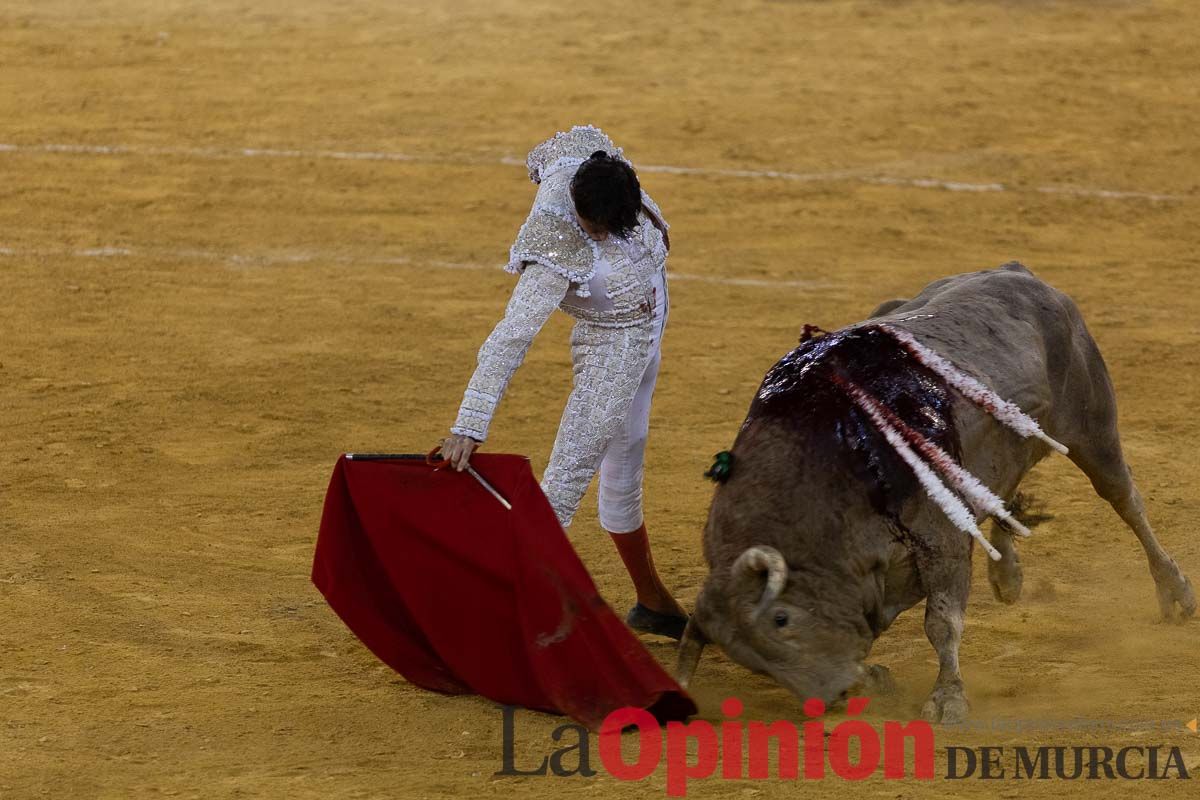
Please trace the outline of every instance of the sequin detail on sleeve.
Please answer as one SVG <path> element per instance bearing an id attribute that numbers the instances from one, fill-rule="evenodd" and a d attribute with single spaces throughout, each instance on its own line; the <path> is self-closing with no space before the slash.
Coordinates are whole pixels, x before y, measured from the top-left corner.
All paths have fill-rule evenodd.
<path id="1" fill-rule="evenodd" d="M 471 437 L 480 441 L 485 440 L 495 410 L 515 371 L 523 361 L 533 339 L 565 296 L 569 285 L 569 280 L 552 269 L 534 263 L 524 271 L 510 299 L 505 315 L 485 341 L 478 354 L 478 365 L 467 387 L 452 433 Z"/>
<path id="2" fill-rule="evenodd" d="M 641 193 L 642 197 L 642 203 L 646 208 L 657 220 L 661 224 L 664 231 L 669 232 L 670 226 L 663 215 L 660 208 L 647 192 L 643 189 Z"/>
<path id="3" fill-rule="evenodd" d="M 576 294 L 582 298 L 590 295 L 587 285 L 595 271 L 596 245 L 582 231 L 573 219 L 568 219 L 565 213 L 542 207 L 535 210 L 522 226 L 516 240 L 511 249 L 507 270 L 514 273 L 519 272 L 525 264 L 534 263 L 541 264 L 578 286 Z"/>

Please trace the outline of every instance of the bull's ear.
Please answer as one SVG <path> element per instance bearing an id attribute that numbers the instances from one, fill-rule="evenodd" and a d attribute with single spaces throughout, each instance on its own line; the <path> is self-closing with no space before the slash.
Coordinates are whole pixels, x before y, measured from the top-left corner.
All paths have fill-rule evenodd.
<path id="1" fill-rule="evenodd" d="M 757 618 L 782 592 L 786 585 L 789 573 L 787 564 L 781 553 L 775 548 L 764 545 L 757 545 L 749 548 L 740 555 L 730 568 L 731 583 L 737 596 L 759 592 L 758 597 L 752 598 L 751 621 Z"/>

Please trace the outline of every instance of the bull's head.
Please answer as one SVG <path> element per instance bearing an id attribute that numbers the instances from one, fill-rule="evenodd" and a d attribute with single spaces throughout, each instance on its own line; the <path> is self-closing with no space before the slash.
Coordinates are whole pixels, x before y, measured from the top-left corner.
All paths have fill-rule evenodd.
<path id="1" fill-rule="evenodd" d="M 818 698 L 830 703 L 839 699 L 864 676 L 862 663 L 874 638 L 860 611 L 847 614 L 827 594 L 835 584 L 833 577 L 790 568 L 781 553 L 773 547 L 758 545 L 746 549 L 732 564 L 727 575 L 712 574 L 697 600 L 697 604 L 681 643 L 678 673 L 679 682 L 686 687 L 698 664 L 702 648 L 710 641 L 721 646 L 733 660 L 754 671 L 770 675 L 801 699 Z"/>

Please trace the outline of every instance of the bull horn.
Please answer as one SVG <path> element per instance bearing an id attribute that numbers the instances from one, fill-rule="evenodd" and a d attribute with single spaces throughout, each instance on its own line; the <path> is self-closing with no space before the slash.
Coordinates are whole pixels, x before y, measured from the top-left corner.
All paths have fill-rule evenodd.
<path id="1" fill-rule="evenodd" d="M 689 619 L 687 623 L 681 639 L 676 671 L 676 678 L 682 688 L 686 689 L 697 668 L 702 651 L 708 640 L 696 621 L 696 617 L 694 613 Z"/>
<path id="2" fill-rule="evenodd" d="M 761 597 L 756 604 L 751 615 L 752 620 L 758 617 L 782 592 L 786 585 L 788 577 L 788 567 L 781 553 L 773 547 L 759 545 L 749 548 L 741 554 L 731 567 L 731 573 L 735 580 L 741 580 L 753 575 L 758 575 L 765 571 L 767 575 L 767 581 Z"/>

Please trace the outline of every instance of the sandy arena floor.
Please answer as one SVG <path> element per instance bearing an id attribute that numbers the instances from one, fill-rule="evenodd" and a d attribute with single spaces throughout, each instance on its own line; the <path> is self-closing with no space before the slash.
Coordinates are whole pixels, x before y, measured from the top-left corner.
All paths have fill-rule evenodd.
<path id="1" fill-rule="evenodd" d="M 597 779 L 499 779 L 501 712 L 489 702 L 420 692 L 378 663 L 328 609 L 307 579 L 324 489 L 339 452 L 430 448 L 450 424 L 480 343 L 502 310 L 513 281 L 498 268 L 533 195 L 519 163 L 530 146 L 571 123 L 596 122 L 623 144 L 673 224 L 673 305 L 648 454 L 648 517 L 663 572 L 689 605 L 704 575 L 698 539 L 712 488 L 699 475 L 733 436 L 764 370 L 793 346 L 804 322 L 835 328 L 942 275 L 1021 260 L 1078 301 L 1107 358 L 1119 395 L 1125 445 L 1162 541 L 1199 581 L 1197 419 L 1200 239 L 1200 10 L 1192 0 L 1033 0 L 609 3 L 598 6 L 507 0 L 435 3 L 131 0 L 8 0 L 0 9 L 0 389 L 5 455 L 0 485 L 0 797 L 400 798 L 511 795 L 539 798 L 664 796 L 663 772 L 644 785 Z M 1200 739 L 1181 725 L 1200 714 L 1200 624 L 1158 624 L 1151 580 L 1137 542 L 1064 459 L 1039 466 L 1026 485 L 1053 516 L 1022 549 L 1027 597 L 1011 608 L 995 602 L 979 562 L 961 657 L 976 720 L 1022 719 L 1043 725 L 1036 733 L 938 732 L 939 748 L 952 744 L 1177 744 L 1200 777 Z M 949 782 L 709 782 L 692 786 L 693 797 L 1196 796 L 1192 782 Z M 504 403 L 489 450 L 528 453 L 540 473 L 569 383 L 566 319 L 556 319 L 538 340 Z M 876 647 L 903 687 L 900 697 L 873 707 L 872 719 L 912 717 L 937 670 L 916 611 L 907 613 Z M 754 718 L 798 718 L 800 705 L 771 683 L 707 653 L 694 687 L 705 717 L 719 720 L 718 701 L 736 691 Z M 633 597 L 589 498 L 570 535 L 606 597 L 622 611 Z M 555 717 L 519 715 L 519 764 L 548 754 Z M 1062 718 L 1104 719 L 1125 727 L 1089 733 L 1054 726 Z M 646 640 L 666 664 L 674 647 Z"/>

